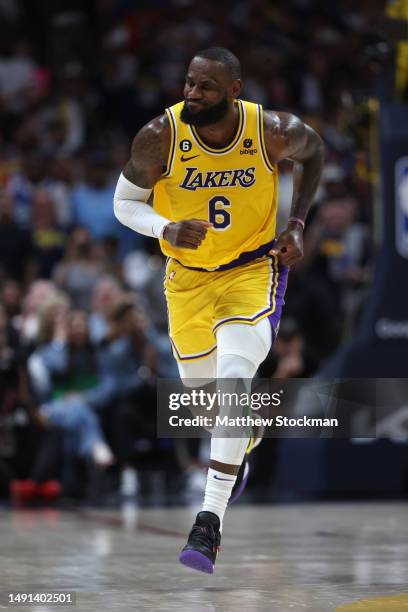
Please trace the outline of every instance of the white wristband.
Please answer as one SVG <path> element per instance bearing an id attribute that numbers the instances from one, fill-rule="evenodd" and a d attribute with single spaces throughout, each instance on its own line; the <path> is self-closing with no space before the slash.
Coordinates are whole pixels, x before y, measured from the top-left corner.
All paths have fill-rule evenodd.
<path id="1" fill-rule="evenodd" d="M 170 220 L 158 214 L 147 202 L 150 196 L 152 190 L 138 187 L 121 174 L 117 184 L 114 196 L 114 211 L 115 215 L 120 222 L 135 231 L 144 235 L 158 238 L 162 238 L 165 226 L 170 222 Z"/>

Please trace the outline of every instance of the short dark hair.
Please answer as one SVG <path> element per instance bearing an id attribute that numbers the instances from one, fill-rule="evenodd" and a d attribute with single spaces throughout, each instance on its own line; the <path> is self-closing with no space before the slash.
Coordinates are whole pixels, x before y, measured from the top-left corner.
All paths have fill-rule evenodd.
<path id="1" fill-rule="evenodd" d="M 115 304 L 112 308 L 110 312 L 110 318 L 113 322 L 117 323 L 121 322 L 128 312 L 132 311 L 135 307 L 134 303 L 128 300 L 121 300 Z"/>
<path id="2" fill-rule="evenodd" d="M 200 51 L 196 53 L 194 57 L 198 57 L 215 61 L 222 63 L 225 68 L 230 75 L 233 80 L 237 79 L 241 79 L 241 67 L 239 59 L 229 50 L 225 48 L 221 47 L 211 47 Z"/>

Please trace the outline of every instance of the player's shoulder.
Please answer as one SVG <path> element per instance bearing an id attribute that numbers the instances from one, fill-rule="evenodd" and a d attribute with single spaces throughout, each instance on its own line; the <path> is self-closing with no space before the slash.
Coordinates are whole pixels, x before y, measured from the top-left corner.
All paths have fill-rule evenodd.
<path id="1" fill-rule="evenodd" d="M 299 117 L 292 113 L 287 112 L 283 112 L 265 109 L 263 113 L 264 132 L 273 135 L 286 137 L 292 133 L 304 133 L 306 129 L 306 125 Z"/>
<path id="2" fill-rule="evenodd" d="M 168 114 L 164 113 L 156 117 L 151 120 L 139 129 L 135 137 L 141 140 L 151 140 L 158 141 L 162 139 L 165 139 L 170 136 L 171 132 L 170 123 L 167 115 Z"/>
<path id="3" fill-rule="evenodd" d="M 167 158 L 171 140 L 171 129 L 169 120 L 166 113 L 165 113 L 154 118 L 140 128 L 134 138 L 132 145 L 132 156 L 137 154 L 138 158 L 142 154 L 146 157 L 165 163 Z"/>
<path id="4" fill-rule="evenodd" d="M 265 143 L 268 156 L 272 164 L 282 159 L 291 157 L 293 153 L 299 151 L 306 144 L 308 137 L 308 126 L 298 117 L 292 113 L 269 110 L 265 110 L 263 114 L 264 115 L 263 122 Z"/>

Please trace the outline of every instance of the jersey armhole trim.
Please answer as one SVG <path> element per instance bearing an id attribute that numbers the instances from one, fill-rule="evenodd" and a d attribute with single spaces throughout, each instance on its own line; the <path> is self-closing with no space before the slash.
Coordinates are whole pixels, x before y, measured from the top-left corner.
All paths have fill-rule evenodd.
<path id="1" fill-rule="evenodd" d="M 162 174 L 162 177 L 169 177 L 171 174 L 173 166 L 174 157 L 177 138 L 177 128 L 175 119 L 171 108 L 166 108 L 165 111 L 168 117 L 170 126 L 171 134 L 171 141 L 169 153 L 166 166 L 166 172 Z"/>
<path id="2" fill-rule="evenodd" d="M 262 157 L 265 165 L 268 171 L 275 174 L 275 167 L 273 166 L 268 158 L 264 137 L 264 125 L 263 108 L 259 103 L 257 106 L 258 124 L 258 131 L 259 139 L 261 150 Z"/>

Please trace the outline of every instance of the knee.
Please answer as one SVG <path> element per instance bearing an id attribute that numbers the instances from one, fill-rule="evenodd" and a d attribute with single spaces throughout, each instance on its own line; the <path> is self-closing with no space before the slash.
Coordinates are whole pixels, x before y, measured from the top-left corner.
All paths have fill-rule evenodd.
<path id="1" fill-rule="evenodd" d="M 218 364 L 218 370 L 217 374 L 220 379 L 228 378 L 243 379 L 252 379 L 256 372 L 257 366 L 247 359 L 240 356 L 227 354 L 220 356 Z"/>
<path id="2" fill-rule="evenodd" d="M 218 352 L 219 359 L 218 360 L 217 377 L 229 377 L 219 372 L 220 364 L 221 359 L 224 362 L 221 367 L 231 367 L 228 361 L 233 360 L 233 368 L 244 372 L 248 370 L 254 373 L 249 376 L 242 376 L 245 378 L 251 378 L 255 373 L 258 367 L 266 357 L 269 351 L 271 344 L 271 325 L 266 317 L 253 326 L 242 324 L 232 324 L 221 327 L 217 332 Z M 232 373 L 231 377 L 237 377 L 239 374 Z"/>

